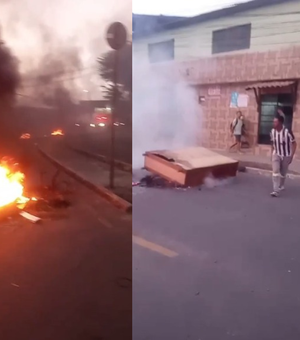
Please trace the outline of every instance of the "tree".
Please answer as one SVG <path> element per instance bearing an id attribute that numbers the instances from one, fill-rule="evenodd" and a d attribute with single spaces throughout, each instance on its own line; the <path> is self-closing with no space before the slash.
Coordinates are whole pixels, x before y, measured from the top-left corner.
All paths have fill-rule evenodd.
<path id="1" fill-rule="evenodd" d="M 118 98 L 122 97 L 123 98 L 129 96 L 131 99 L 132 87 L 132 46 L 131 42 L 125 45 L 120 51 L 116 51 L 112 50 L 105 53 L 102 57 L 98 58 L 99 68 L 99 72 L 102 79 L 106 81 L 107 85 L 103 86 L 106 98 L 111 99 L 114 87 L 114 71 L 115 57 L 116 53 L 119 53 L 117 67 L 118 76 L 117 81 L 117 94 Z"/>
<path id="2" fill-rule="evenodd" d="M 19 64 L 17 59 L 3 41 L 0 41 L 0 133 L 1 145 L 9 145 L 14 138 L 17 134 L 16 129 L 16 125 L 13 114 L 12 105 L 14 101 L 17 90 L 20 84 L 21 79 L 19 71 Z"/>
<path id="3" fill-rule="evenodd" d="M 13 97 L 17 89 L 20 84 L 21 78 L 19 72 L 19 66 L 18 61 L 15 56 L 11 53 L 10 49 L 5 45 L 3 41 L 0 41 L 0 96 L 2 100 L 5 97 L 9 96 Z"/>

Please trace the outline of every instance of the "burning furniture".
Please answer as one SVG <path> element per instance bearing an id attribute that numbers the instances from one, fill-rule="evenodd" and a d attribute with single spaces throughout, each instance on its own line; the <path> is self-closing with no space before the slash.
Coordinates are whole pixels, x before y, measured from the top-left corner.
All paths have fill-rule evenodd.
<path id="1" fill-rule="evenodd" d="M 238 161 L 232 159 L 202 147 L 194 147 L 190 148 L 170 151 L 171 150 L 152 151 L 146 152 L 144 165 L 145 169 L 171 182 L 174 182 L 186 187 L 193 187 L 202 185 L 207 177 L 211 176 L 217 179 L 223 179 L 231 177 L 235 177 L 238 169 Z"/>

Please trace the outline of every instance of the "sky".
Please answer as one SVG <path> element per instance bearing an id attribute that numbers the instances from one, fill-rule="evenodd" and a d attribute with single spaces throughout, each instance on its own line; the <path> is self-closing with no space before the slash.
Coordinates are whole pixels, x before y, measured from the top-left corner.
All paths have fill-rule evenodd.
<path id="1" fill-rule="evenodd" d="M 177 1 L 163 0 L 133 0 L 133 13 L 138 14 L 152 14 L 157 15 L 161 14 L 165 15 L 186 16 L 192 16 L 206 12 L 208 12 L 225 7 L 233 5 L 237 3 L 246 2 L 250 0 L 211 0 L 206 2 L 202 1 L 192 0 Z"/>
<path id="2" fill-rule="evenodd" d="M 22 73 L 33 74 L 32 70 L 41 69 L 41 62 L 46 55 L 51 54 L 58 60 L 63 59 L 67 69 L 69 61 L 65 57 L 79 59 L 77 67 L 85 71 L 76 72 L 75 75 L 82 89 L 89 89 L 92 99 L 99 99 L 100 89 L 96 59 L 110 49 L 104 37 L 108 26 L 112 21 L 122 21 L 127 27 L 130 34 L 132 29 L 132 0 L 126 0 L 52 0 L 47 2 L 39 0 L 0 0 L 0 29 L 1 37 L 19 60 Z M 88 96 L 85 94 L 81 92 L 81 96 Z M 46 73 L 52 71 L 46 69 Z M 44 64 L 44 69 L 48 68 Z"/>

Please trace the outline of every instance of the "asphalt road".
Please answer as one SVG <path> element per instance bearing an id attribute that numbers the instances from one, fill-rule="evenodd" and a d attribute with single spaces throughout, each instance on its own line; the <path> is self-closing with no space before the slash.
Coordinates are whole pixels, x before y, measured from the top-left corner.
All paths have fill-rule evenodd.
<path id="1" fill-rule="evenodd" d="M 44 220 L 41 225 L 35 225 L 25 222 L 16 222 L 12 220 L 0 223 L 0 338 L 12 340 L 69 340 L 132 339 L 132 287 L 131 283 L 132 259 L 131 219 L 76 182 L 70 181 L 73 192 L 71 199 L 72 205 L 66 218 L 59 220 Z M 52 178 L 54 170 L 49 163 L 38 157 L 32 152 L 30 156 L 31 162 L 27 173 L 29 177 L 24 185 L 37 185 L 39 180 L 39 172 L 46 172 L 46 182 Z M 63 176 L 60 181 L 66 181 Z"/>
<path id="2" fill-rule="evenodd" d="M 288 180 L 287 191 L 279 198 L 271 198 L 269 194 L 271 190 L 271 178 L 246 174 L 241 174 L 233 183 L 209 189 L 195 190 L 182 190 L 134 188 L 133 193 L 133 232 L 135 236 L 133 250 L 133 339 L 138 340 L 185 340 L 223 340 L 227 339 L 250 340 L 300 340 L 300 292 L 299 288 L 300 276 L 300 212 L 299 207 L 300 181 Z"/>
<path id="3" fill-rule="evenodd" d="M 108 130 L 102 131 L 100 127 L 97 131 L 99 132 L 93 132 L 74 135 L 76 134 L 66 136 L 66 141 L 75 146 L 82 149 L 90 152 L 107 156 L 110 156 L 110 135 Z M 122 131 L 122 127 L 116 128 L 115 151 L 115 158 L 121 161 L 126 162 L 130 164 L 132 163 L 132 137 L 130 133 L 125 131 Z"/>

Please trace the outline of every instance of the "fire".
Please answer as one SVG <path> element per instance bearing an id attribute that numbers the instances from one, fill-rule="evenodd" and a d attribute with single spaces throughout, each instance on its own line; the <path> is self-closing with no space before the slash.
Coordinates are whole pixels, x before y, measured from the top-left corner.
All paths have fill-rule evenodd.
<path id="1" fill-rule="evenodd" d="M 64 135 L 63 131 L 60 129 L 56 130 L 51 133 L 51 135 L 56 136 L 60 136 Z"/>
<path id="2" fill-rule="evenodd" d="M 20 172 L 12 173 L 10 171 L 7 167 L 0 166 L 0 207 L 8 205 L 15 202 L 19 204 L 27 202 L 29 199 L 23 196 L 23 190 L 24 188 L 22 184 L 25 175 Z"/>
<path id="3" fill-rule="evenodd" d="M 21 139 L 30 139 L 31 137 L 32 136 L 28 133 L 25 133 L 21 135 L 20 138 Z"/>

